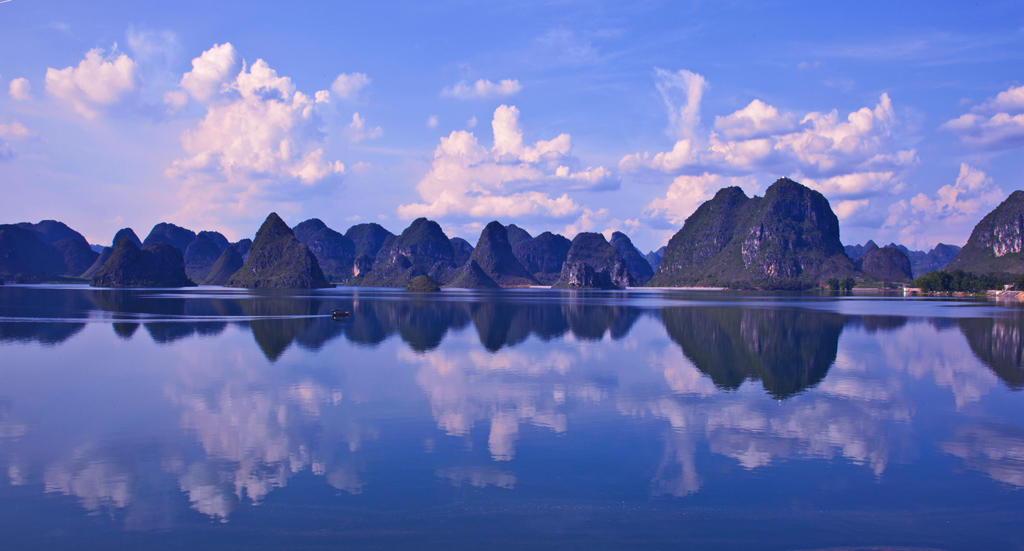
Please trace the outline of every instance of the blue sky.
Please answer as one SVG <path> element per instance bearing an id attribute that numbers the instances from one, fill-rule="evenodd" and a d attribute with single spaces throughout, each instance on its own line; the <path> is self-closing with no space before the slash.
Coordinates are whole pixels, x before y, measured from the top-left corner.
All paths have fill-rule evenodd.
<path id="1" fill-rule="evenodd" d="M 277 210 L 291 225 L 315 216 L 341 232 L 356 222 L 377 221 L 397 234 L 417 215 L 438 220 L 449 234 L 475 241 L 482 226 L 493 218 L 538 232 L 625 231 L 643 251 L 663 245 L 697 206 L 727 184 L 760 195 L 777 177 L 789 176 L 825 193 L 840 218 L 844 243 L 895 241 L 926 250 L 938 242 L 963 244 L 977 220 L 1022 184 L 1024 129 L 1024 3 L 858 2 L 843 6 L 819 2 L 478 2 L 270 3 L 254 2 L 96 3 L 13 0 L 0 5 L 0 150 L 0 222 L 61 219 L 102 245 L 125 225 L 144 235 L 159 221 L 224 232 L 231 240 L 252 236 L 267 213 Z"/>

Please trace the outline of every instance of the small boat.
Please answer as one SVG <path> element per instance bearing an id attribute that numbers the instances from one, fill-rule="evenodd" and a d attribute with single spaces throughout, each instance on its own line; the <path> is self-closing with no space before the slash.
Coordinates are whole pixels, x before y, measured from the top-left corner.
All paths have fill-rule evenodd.
<path id="1" fill-rule="evenodd" d="M 334 309 L 331 311 L 332 319 L 336 320 L 349 317 L 349 311 L 342 309 Z"/>

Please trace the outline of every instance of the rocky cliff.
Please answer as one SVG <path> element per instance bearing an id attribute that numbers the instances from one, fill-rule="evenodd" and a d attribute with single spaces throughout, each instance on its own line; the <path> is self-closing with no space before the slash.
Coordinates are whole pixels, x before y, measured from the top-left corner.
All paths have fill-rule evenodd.
<path id="1" fill-rule="evenodd" d="M 975 227 L 968 241 L 946 268 L 950 270 L 958 269 L 979 274 L 995 272 L 1018 274 L 1024 274 L 1024 191 L 1017 190 L 980 221 Z"/>
<path id="2" fill-rule="evenodd" d="M 297 239 L 292 231 L 276 213 L 271 213 L 260 228 L 249 251 L 249 256 L 242 268 L 235 272 L 227 282 L 225 286 L 252 288 L 322 288 L 331 286 L 325 278 L 313 253 Z"/>
<path id="3" fill-rule="evenodd" d="M 496 221 L 491 221 L 483 230 L 476 247 L 474 248 L 470 259 L 476 262 L 480 267 L 494 282 L 503 287 L 511 287 L 535 285 L 537 281 L 522 265 L 517 259 L 510 244 L 505 226 Z"/>
<path id="4" fill-rule="evenodd" d="M 573 239 L 558 279 L 552 286 L 553 288 L 572 289 L 619 289 L 635 285 L 621 256 L 600 233 L 582 232 Z"/>
<path id="5" fill-rule="evenodd" d="M 699 207 L 670 241 L 656 274 L 649 284 L 653 286 L 724 286 L 740 288 L 784 289 L 806 288 L 822 284 L 830 277 L 846 277 L 855 273 L 855 267 L 845 253 L 839 238 L 839 222 L 825 196 L 784 177 L 770 186 L 763 197 L 748 198 L 738 187 L 725 188 Z"/>
<path id="6" fill-rule="evenodd" d="M 143 248 L 159 242 L 167 243 L 179 249 L 184 254 L 188 246 L 196 237 L 196 233 L 190 230 L 175 225 L 170 223 L 158 223 L 152 229 L 148 236 L 143 242 Z M 116 243 L 112 244 L 116 247 Z"/>
<path id="7" fill-rule="evenodd" d="M 93 287 L 183 287 L 196 285 L 185 275 L 183 254 L 176 247 L 159 241 L 140 250 L 130 239 L 121 239 L 115 245 L 109 258 L 97 272 L 91 283 Z"/>
<path id="8" fill-rule="evenodd" d="M 909 258 L 905 253 L 895 246 L 891 245 L 881 248 L 877 247 L 873 242 L 869 242 L 871 246 L 862 256 L 855 261 L 855 265 L 866 275 L 880 282 L 909 282 L 913 280 L 912 266 Z"/>
<path id="9" fill-rule="evenodd" d="M 628 236 L 621 232 L 614 232 L 609 242 L 612 247 L 617 251 L 626 263 L 626 267 L 636 285 L 644 285 L 653 277 L 654 273 L 650 263 L 644 257 L 631 241 Z"/>
<path id="10" fill-rule="evenodd" d="M 352 277 L 354 260 L 356 256 L 356 247 L 353 240 L 327 226 L 320 220 L 315 218 L 302 222 L 293 228 L 296 238 L 310 249 L 316 257 L 325 276 L 332 282 L 346 282 Z"/>

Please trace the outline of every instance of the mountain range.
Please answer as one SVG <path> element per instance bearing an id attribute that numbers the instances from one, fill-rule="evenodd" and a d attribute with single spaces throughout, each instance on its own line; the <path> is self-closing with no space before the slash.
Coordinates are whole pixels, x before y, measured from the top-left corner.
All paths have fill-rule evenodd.
<path id="1" fill-rule="evenodd" d="M 493 221 L 484 227 L 475 246 L 460 237 L 448 237 L 437 222 L 419 217 L 397 236 L 375 223 L 356 224 L 342 234 L 318 219 L 308 219 L 291 228 L 276 214 L 269 215 L 253 240 L 245 239 L 232 244 L 218 231 L 194 231 L 165 221 L 155 225 L 143 241 L 128 227 L 117 232 L 110 246 L 97 253 L 81 234 L 57 220 L 0 225 L 0 280 L 11 282 L 85 281 L 100 286 L 170 286 L 196 284 L 254 287 L 318 288 L 335 284 L 405 288 L 416 277 L 415 288 L 448 287 L 491 288 L 544 285 L 567 289 L 614 289 L 645 285 L 664 287 L 698 286 L 769 289 L 800 289 L 823 285 L 827 279 L 852 277 L 863 281 L 908 282 L 925 273 L 944 268 L 983 273 L 1024 274 L 1024 192 L 1016 191 L 980 221 L 964 248 L 941 243 L 926 253 L 895 244 L 879 247 L 873 242 L 843 246 L 839 238 L 839 221 L 823 195 L 785 177 L 772 184 L 762 197 L 748 197 L 737 187 L 724 188 L 692 214 L 664 248 L 643 255 L 623 232 L 603 234 L 583 232 L 570 239 L 547 231 L 535 237 L 522 228 Z"/>

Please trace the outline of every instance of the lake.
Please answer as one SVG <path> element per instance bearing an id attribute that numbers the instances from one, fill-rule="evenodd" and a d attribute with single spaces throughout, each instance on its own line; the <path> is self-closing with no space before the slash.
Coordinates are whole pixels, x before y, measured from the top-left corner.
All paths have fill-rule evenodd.
<path id="1" fill-rule="evenodd" d="M 76 286 L 3 286 L 0 291 L 0 536 L 5 549 L 605 549 L 819 549 L 823 548 L 1024 549 L 1024 306 L 984 300 L 677 291 L 571 292 L 537 289 L 411 295 L 400 290 L 343 288 L 312 292 L 259 292 L 219 288 L 107 290 Z M 333 322 L 331 308 L 349 309 L 351 317 Z"/>

